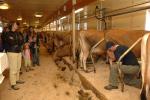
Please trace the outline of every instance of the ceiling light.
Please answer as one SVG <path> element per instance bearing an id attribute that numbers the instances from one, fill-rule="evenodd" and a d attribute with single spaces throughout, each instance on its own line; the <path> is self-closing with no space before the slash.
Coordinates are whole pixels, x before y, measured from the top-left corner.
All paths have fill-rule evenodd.
<path id="1" fill-rule="evenodd" d="M 37 15 L 37 14 L 34 16 L 39 18 L 43 16 L 44 15 Z"/>
<path id="2" fill-rule="evenodd" d="M 22 20 L 22 17 L 18 17 L 17 20 L 20 21 Z"/>
<path id="3" fill-rule="evenodd" d="M 22 23 L 25 25 L 28 23 L 24 22 Z"/>
<path id="4" fill-rule="evenodd" d="M 36 14 L 35 12 L 35 17 L 39 18 L 43 16 L 41 12 L 37 12 Z"/>
<path id="5" fill-rule="evenodd" d="M 4 9 L 5 11 L 5 9 L 9 9 L 9 5 L 6 3 L 4 3 L 0 5 L 0 9 Z"/>
<path id="6" fill-rule="evenodd" d="M 81 8 L 77 10 L 76 9 L 75 13 L 78 13 L 84 10 L 85 9 Z"/>
<path id="7" fill-rule="evenodd" d="M 65 16 L 63 17 L 59 19 L 65 19 L 67 17 Z"/>

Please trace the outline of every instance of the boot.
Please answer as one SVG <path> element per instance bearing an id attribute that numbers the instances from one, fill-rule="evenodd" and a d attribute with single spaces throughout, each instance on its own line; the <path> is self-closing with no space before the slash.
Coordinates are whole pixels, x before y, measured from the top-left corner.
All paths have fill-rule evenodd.
<path id="1" fill-rule="evenodd" d="M 19 89 L 16 85 L 12 85 L 11 88 L 14 90 L 19 90 Z"/>
<path id="2" fill-rule="evenodd" d="M 26 81 L 19 80 L 15 82 L 18 84 L 24 84 L 25 82 Z"/>

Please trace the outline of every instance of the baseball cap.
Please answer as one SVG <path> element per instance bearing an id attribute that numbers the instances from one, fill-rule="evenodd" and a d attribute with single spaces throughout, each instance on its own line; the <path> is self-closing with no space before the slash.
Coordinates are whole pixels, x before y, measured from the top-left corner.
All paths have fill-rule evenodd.
<path id="1" fill-rule="evenodd" d="M 108 41 L 106 44 L 106 50 L 107 50 L 113 46 L 115 45 L 112 41 Z"/>

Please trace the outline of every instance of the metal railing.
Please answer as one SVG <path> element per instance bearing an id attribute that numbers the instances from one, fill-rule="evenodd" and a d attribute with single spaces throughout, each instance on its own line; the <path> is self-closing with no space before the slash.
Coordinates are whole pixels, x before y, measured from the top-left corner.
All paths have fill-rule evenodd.
<path id="1" fill-rule="evenodd" d="M 132 45 L 131 46 L 131 47 L 123 53 L 117 62 L 118 66 L 119 77 L 121 84 L 121 91 L 123 92 L 124 91 L 124 87 L 123 74 L 120 67 L 121 67 L 122 64 L 121 61 L 135 46 L 142 40 L 142 37 L 141 37 Z"/>
<path id="2" fill-rule="evenodd" d="M 92 62 L 94 66 L 94 72 L 96 72 L 96 68 L 94 60 L 92 54 L 95 48 L 101 44 L 104 40 L 104 38 L 103 38 L 91 48 L 90 55 Z"/>

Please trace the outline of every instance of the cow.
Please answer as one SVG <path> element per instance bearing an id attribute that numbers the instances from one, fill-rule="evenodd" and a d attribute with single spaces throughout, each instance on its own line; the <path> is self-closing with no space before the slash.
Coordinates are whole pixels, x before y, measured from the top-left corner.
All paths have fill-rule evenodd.
<path id="1" fill-rule="evenodd" d="M 72 48 L 71 39 L 72 41 L 71 33 L 69 32 L 57 32 L 55 33 L 54 34 L 54 38 L 55 52 L 54 53 L 53 58 L 57 65 L 59 65 L 57 64 L 61 61 L 63 57 L 67 56 L 71 56 L 72 54 Z"/>
<path id="2" fill-rule="evenodd" d="M 54 50 L 54 34 L 53 36 L 54 32 L 52 31 L 51 31 L 47 33 L 47 42 L 46 47 L 49 53 L 51 54 Z"/>
<path id="3" fill-rule="evenodd" d="M 79 33 L 79 37 L 80 49 L 80 59 L 81 67 L 83 67 L 85 71 L 87 71 L 86 66 L 86 62 L 88 57 L 90 53 L 91 48 L 101 39 L 104 37 L 104 32 L 100 31 L 92 30 L 93 29 L 86 31 L 82 31 Z M 101 54 L 100 55 L 104 54 L 104 47 L 99 47 L 99 49 L 95 49 L 95 53 L 97 50 L 97 53 Z"/>
<path id="4" fill-rule="evenodd" d="M 142 84 L 141 97 L 140 95 L 141 99 L 142 100 L 148 100 L 148 96 L 150 85 L 150 33 L 145 35 L 144 35 L 142 39 L 141 48 L 141 63 L 142 61 L 141 70 L 142 80 Z"/>
<path id="5" fill-rule="evenodd" d="M 85 69 L 83 70 L 87 71 L 86 65 L 86 61 L 90 53 L 90 51 L 92 47 L 93 46 L 103 38 L 105 38 L 105 41 L 110 41 L 110 40 L 114 42 L 119 44 L 128 46 L 129 47 L 137 40 L 145 34 L 145 31 L 141 30 L 131 30 L 115 29 L 110 29 L 112 30 L 103 31 L 89 30 L 85 31 L 81 31 L 79 34 L 80 48 L 81 46 L 80 58 L 81 66 Z M 105 53 L 105 42 L 103 42 L 95 48 L 93 52 L 100 55 L 105 55 L 106 51 Z M 139 44 L 133 48 L 133 51 L 136 56 L 136 57 L 140 57 L 140 44 Z"/>
<path id="6" fill-rule="evenodd" d="M 71 43 L 71 33 L 69 32 L 55 32 L 54 34 L 54 38 L 53 38 L 54 40 L 54 44 L 56 49 L 62 46 L 67 45 Z"/>
<path id="7" fill-rule="evenodd" d="M 57 62 L 58 60 L 62 60 L 62 57 L 69 56 L 73 55 L 72 54 L 71 48 L 73 48 L 69 45 L 64 45 L 66 46 L 63 46 L 57 49 L 54 54 L 53 57 L 54 61 Z"/>
<path id="8" fill-rule="evenodd" d="M 47 41 L 46 48 L 47 48 L 49 53 L 51 53 L 57 50 L 57 49 L 66 45 L 69 45 L 71 42 L 71 33 L 69 32 L 59 32 L 55 31 L 57 32 L 51 31 L 47 33 Z"/>

